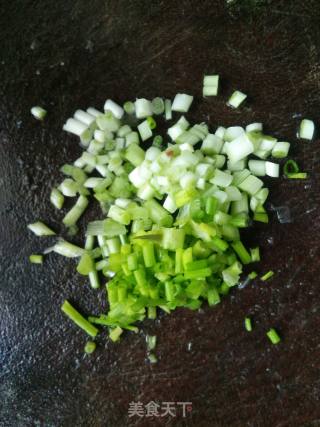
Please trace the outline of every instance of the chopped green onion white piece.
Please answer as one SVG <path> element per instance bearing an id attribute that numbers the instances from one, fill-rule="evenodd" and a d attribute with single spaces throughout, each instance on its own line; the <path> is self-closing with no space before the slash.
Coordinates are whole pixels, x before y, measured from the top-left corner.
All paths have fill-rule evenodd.
<path id="1" fill-rule="evenodd" d="M 107 99 L 104 105 L 104 111 L 111 111 L 113 114 L 117 119 L 121 119 L 124 113 L 124 109 L 119 105 L 110 99 Z"/>
<path id="2" fill-rule="evenodd" d="M 65 131 L 71 133 L 79 137 L 80 138 L 82 143 L 85 144 L 89 144 L 90 140 L 91 140 L 92 134 L 91 130 L 82 122 L 78 120 L 71 118 L 67 120 L 68 121 L 64 124 L 63 129 Z"/>
<path id="3" fill-rule="evenodd" d="M 103 114 L 102 112 L 93 107 L 89 107 L 87 110 L 87 114 L 88 113 L 93 116 L 96 117 L 97 117 Z"/>
<path id="4" fill-rule="evenodd" d="M 300 124 L 298 135 L 299 138 L 308 140 L 312 140 L 314 135 L 315 130 L 315 126 L 313 121 L 308 119 L 303 119 Z"/>
<path id="5" fill-rule="evenodd" d="M 204 97 L 209 96 L 216 96 L 218 92 L 219 80 L 219 75 L 206 75 L 205 77 L 204 75 L 203 86 L 203 95 Z"/>
<path id="6" fill-rule="evenodd" d="M 42 120 L 46 117 L 47 113 L 47 111 L 41 107 L 39 106 L 35 106 L 31 108 L 31 114 L 38 120 Z"/>
<path id="7" fill-rule="evenodd" d="M 153 99 L 151 103 L 152 105 L 152 110 L 154 114 L 159 115 L 164 113 L 165 109 L 165 105 L 163 99 L 159 97 L 157 97 Z"/>
<path id="8" fill-rule="evenodd" d="M 64 197 L 62 193 L 57 188 L 53 188 L 50 195 L 50 201 L 57 209 L 61 209 L 63 207 L 64 201 Z"/>
<path id="9" fill-rule="evenodd" d="M 286 142 L 277 142 L 274 146 L 272 150 L 272 156 L 275 158 L 283 158 L 287 157 L 290 147 L 290 143 Z"/>
<path id="10" fill-rule="evenodd" d="M 245 130 L 247 131 L 245 132 L 262 132 L 263 128 L 263 124 L 258 122 L 254 122 L 256 123 L 252 123 L 246 126 Z"/>
<path id="11" fill-rule="evenodd" d="M 84 249 L 79 247 L 64 240 L 59 240 L 52 248 L 53 252 L 55 252 L 63 256 L 70 258 L 74 258 L 79 257 L 84 253 Z"/>
<path id="12" fill-rule="evenodd" d="M 150 101 L 146 99 L 142 98 L 140 99 L 136 99 L 135 104 L 135 112 L 136 116 L 138 119 L 142 119 L 152 115 L 152 105 Z"/>
<path id="13" fill-rule="evenodd" d="M 152 137 L 152 130 L 150 127 L 148 120 L 145 120 L 138 125 L 138 130 L 142 141 L 144 141 Z"/>
<path id="14" fill-rule="evenodd" d="M 42 222 L 38 221 L 27 226 L 35 235 L 40 236 L 48 236 L 55 235 L 56 233 Z"/>
<path id="15" fill-rule="evenodd" d="M 253 175 L 258 176 L 265 176 L 266 174 L 266 161 L 260 160 L 249 160 L 248 165 L 250 171 Z"/>
<path id="16" fill-rule="evenodd" d="M 240 91 L 235 91 L 231 96 L 228 101 L 228 105 L 234 108 L 238 108 L 243 101 L 247 98 L 247 95 L 243 93 Z"/>
<path id="17" fill-rule="evenodd" d="M 172 105 L 172 111 L 175 111 L 184 113 L 188 112 L 193 100 L 193 96 L 185 94 L 177 94 L 174 99 Z"/>
<path id="18" fill-rule="evenodd" d="M 95 123 L 95 116 L 89 113 L 79 109 L 74 114 L 74 119 L 75 119 L 81 122 L 87 126 L 89 127 Z"/>
<path id="19" fill-rule="evenodd" d="M 278 178 L 279 176 L 279 164 L 277 164 L 272 162 L 266 161 L 265 164 L 266 175 L 270 177 Z"/>

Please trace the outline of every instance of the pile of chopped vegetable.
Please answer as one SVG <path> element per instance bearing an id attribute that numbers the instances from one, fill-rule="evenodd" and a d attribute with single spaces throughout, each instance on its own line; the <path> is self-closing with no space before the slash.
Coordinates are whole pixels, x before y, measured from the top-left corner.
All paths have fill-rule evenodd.
<path id="1" fill-rule="evenodd" d="M 65 300 L 61 309 L 79 326 L 94 338 L 98 332 L 96 325 L 108 326 L 110 339 L 117 341 L 124 330 L 138 331 L 137 323 L 147 317 L 155 320 L 158 308 L 168 313 L 180 306 L 196 310 L 206 301 L 210 307 L 218 304 L 221 298 L 237 285 L 247 265 L 246 282 L 258 276 L 249 265 L 260 261 L 259 247 L 249 248 L 241 240 L 241 230 L 254 221 L 268 223 L 268 214 L 264 206 L 270 192 L 261 179 L 266 176 L 276 178 L 280 175 L 279 160 L 288 156 L 290 144 L 265 134 L 262 123 L 252 123 L 247 126 L 219 127 L 213 133 L 206 123 L 191 124 L 185 117 L 193 102 L 193 96 L 178 93 L 172 101 L 158 97 L 151 101 L 142 98 L 127 102 L 122 107 L 109 99 L 105 103 L 103 113 L 91 107 L 86 111 L 78 110 L 63 126 L 64 130 L 79 137 L 84 150 L 81 156 L 71 164 L 66 164 L 60 169 L 66 178 L 51 192 L 50 199 L 56 209 L 62 209 L 66 197 L 77 198 L 73 208 L 63 216 L 62 222 L 72 235 L 77 232 L 77 223 L 88 206 L 90 198 L 101 205 L 101 218 L 87 224 L 84 248 L 60 239 L 45 254 L 52 251 L 67 257 L 79 258 L 77 270 L 81 275 L 87 276 L 92 288 L 97 289 L 106 282 L 109 311 L 98 316 L 86 319 Z M 219 75 L 204 77 L 203 96 L 214 96 L 218 94 Z M 294 161 L 289 160 L 283 171 L 288 178 L 305 178 Z M 313 121 L 304 119 L 299 130 L 301 138 L 312 139 L 314 131 Z M 28 226 L 37 236 L 55 235 L 53 231 L 40 221 Z M 243 93 L 235 90 L 228 102 L 229 107 L 238 108 L 248 97 Z M 36 118 L 43 119 L 46 113 L 40 106 L 31 109 Z M 164 134 L 157 133 L 157 122 L 169 123 Z M 43 255 L 30 255 L 30 262 L 42 263 Z M 251 319 L 245 318 L 246 330 L 251 331 Z M 265 281 L 274 274 L 271 270 L 260 278 Z M 86 353 L 94 351 L 95 345 L 89 342 Z M 273 343 L 279 341 L 271 330 L 269 336 Z M 154 348 L 156 338 L 152 338 L 149 350 Z"/>

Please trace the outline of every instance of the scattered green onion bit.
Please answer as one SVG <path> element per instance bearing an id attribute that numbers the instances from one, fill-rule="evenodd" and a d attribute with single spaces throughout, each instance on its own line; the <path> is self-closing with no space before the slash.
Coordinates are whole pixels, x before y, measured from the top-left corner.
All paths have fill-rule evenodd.
<path id="1" fill-rule="evenodd" d="M 313 121 L 308 119 L 303 119 L 300 124 L 298 135 L 299 138 L 308 140 L 312 140 L 314 135 L 315 130 L 315 126 Z"/>
<path id="2" fill-rule="evenodd" d="M 88 354 L 92 354 L 96 349 L 96 343 L 93 341 L 88 341 L 85 346 L 84 349 L 85 353 Z"/>
<path id="3" fill-rule="evenodd" d="M 249 332 L 253 331 L 252 330 L 252 323 L 251 318 L 247 317 L 245 319 L 245 329 Z"/>
<path id="4" fill-rule="evenodd" d="M 60 190 L 56 188 L 53 188 L 50 195 L 50 200 L 53 205 L 58 209 L 60 210 L 63 206 L 64 202 L 64 197 Z"/>
<path id="5" fill-rule="evenodd" d="M 291 173 L 287 175 L 287 178 L 292 179 L 304 179 L 308 178 L 308 174 L 304 172 L 300 172 L 298 173 Z"/>
<path id="6" fill-rule="evenodd" d="M 248 276 L 249 278 L 253 280 L 254 279 L 258 276 L 257 272 L 253 271 L 249 273 Z"/>
<path id="7" fill-rule="evenodd" d="M 151 364 L 153 364 L 157 363 L 158 360 L 156 356 L 152 353 L 151 353 L 149 354 L 148 355 L 148 359 Z"/>
<path id="8" fill-rule="evenodd" d="M 231 96 L 228 101 L 228 105 L 234 108 L 238 108 L 240 105 L 240 104 L 244 102 L 244 101 L 247 97 L 247 95 L 237 90 Z"/>
<path id="9" fill-rule="evenodd" d="M 285 175 L 287 176 L 294 173 L 298 173 L 299 171 L 299 167 L 297 163 L 293 160 L 287 160 L 284 166 L 283 170 Z"/>
<path id="10" fill-rule="evenodd" d="M 109 335 L 110 339 L 114 342 L 118 341 L 119 340 L 122 333 L 123 333 L 123 329 L 118 326 L 113 329 L 110 330 Z"/>
<path id="11" fill-rule="evenodd" d="M 277 332 L 274 328 L 271 328 L 267 333 L 267 335 L 269 339 L 272 343 L 272 344 L 276 345 L 276 344 L 280 343 L 281 339 Z"/>
<path id="12" fill-rule="evenodd" d="M 65 300 L 61 308 L 64 313 L 76 324 L 82 329 L 89 335 L 93 337 L 97 336 L 98 330 L 98 329 L 94 326 L 81 315 L 67 300 Z"/>
<path id="13" fill-rule="evenodd" d="M 129 101 L 128 101 L 124 103 L 123 107 L 124 111 L 128 114 L 133 114 L 135 110 L 135 107 L 133 102 Z"/>
<path id="14" fill-rule="evenodd" d="M 43 255 L 39 254 L 33 254 L 29 256 L 29 259 L 31 263 L 38 264 L 42 264 L 43 262 Z"/>
<path id="15" fill-rule="evenodd" d="M 218 94 L 219 76 L 220 75 L 206 75 L 204 76 L 203 85 L 203 95 L 204 97 L 209 96 L 215 96 Z"/>
<path id="16" fill-rule="evenodd" d="M 274 274 L 275 273 L 271 270 L 269 271 L 262 276 L 261 277 L 260 279 L 263 281 L 266 281 L 270 279 Z"/>
<path id="17" fill-rule="evenodd" d="M 47 113 L 47 111 L 40 106 L 35 106 L 31 108 L 31 114 L 38 120 L 42 120 L 46 117 Z"/>
<path id="18" fill-rule="evenodd" d="M 42 222 L 40 221 L 38 221 L 38 222 L 30 224 L 27 226 L 35 235 L 40 236 L 48 236 L 55 235 L 56 233 Z"/>
<path id="19" fill-rule="evenodd" d="M 306 179 L 308 176 L 308 174 L 304 172 L 300 172 L 298 164 L 293 160 L 287 160 L 285 164 L 283 170 L 286 177 L 290 179 Z"/>
<path id="20" fill-rule="evenodd" d="M 154 350 L 156 346 L 156 342 L 157 338 L 156 336 L 147 335 L 146 337 L 147 349 L 149 351 Z"/>

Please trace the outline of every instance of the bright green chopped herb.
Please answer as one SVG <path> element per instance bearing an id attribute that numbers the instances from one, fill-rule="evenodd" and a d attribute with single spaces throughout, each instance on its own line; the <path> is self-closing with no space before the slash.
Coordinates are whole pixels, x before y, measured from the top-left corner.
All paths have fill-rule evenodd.
<path id="1" fill-rule="evenodd" d="M 43 262 L 43 255 L 33 254 L 29 256 L 29 259 L 31 263 L 38 264 L 42 264 Z"/>
<path id="2" fill-rule="evenodd" d="M 274 345 L 278 344 L 281 340 L 281 339 L 277 332 L 274 328 L 271 328 L 267 333 L 267 335 L 269 339 Z"/>
<path id="3" fill-rule="evenodd" d="M 252 273 L 249 273 L 248 277 L 253 280 L 254 279 L 259 275 L 254 271 L 250 272 Z"/>
<path id="4" fill-rule="evenodd" d="M 97 336 L 98 330 L 95 326 L 94 326 L 81 315 L 67 300 L 65 300 L 61 308 L 64 313 L 75 323 L 81 328 L 89 335 L 93 337 Z"/>
<path id="5" fill-rule="evenodd" d="M 114 342 L 118 341 L 120 338 L 120 336 L 123 332 L 122 328 L 118 327 L 115 328 L 110 330 L 109 335 L 110 339 Z"/>
<path id="6" fill-rule="evenodd" d="M 84 350 L 86 354 L 91 354 L 95 351 L 96 347 L 96 343 L 92 341 L 88 341 L 85 346 Z"/>
<path id="7" fill-rule="evenodd" d="M 261 275 L 261 280 L 264 281 L 266 281 L 271 278 L 274 274 L 274 272 L 270 270 L 271 271 L 269 271 L 262 276 Z"/>
<path id="8" fill-rule="evenodd" d="M 259 247 L 255 247 L 257 248 L 251 248 L 250 250 L 251 256 L 251 260 L 252 262 L 256 262 L 260 261 L 260 252 Z"/>
<path id="9" fill-rule="evenodd" d="M 245 329 L 249 332 L 253 331 L 252 330 L 252 323 L 251 318 L 247 317 L 245 319 Z"/>

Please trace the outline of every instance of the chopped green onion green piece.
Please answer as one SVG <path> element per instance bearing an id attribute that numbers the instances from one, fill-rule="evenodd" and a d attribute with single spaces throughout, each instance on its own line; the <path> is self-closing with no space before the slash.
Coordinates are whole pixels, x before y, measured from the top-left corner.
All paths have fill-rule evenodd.
<path id="1" fill-rule="evenodd" d="M 267 333 L 267 335 L 269 339 L 272 343 L 272 344 L 276 345 L 276 344 L 280 343 L 281 339 L 277 332 L 274 328 L 271 328 Z"/>
<path id="2" fill-rule="evenodd" d="M 95 326 L 94 326 L 81 315 L 66 299 L 61 307 L 62 311 L 75 323 L 81 328 L 89 335 L 93 337 L 97 336 L 98 330 Z"/>
<path id="3" fill-rule="evenodd" d="M 249 332 L 253 331 L 252 330 L 252 323 L 251 318 L 247 317 L 245 319 L 245 329 Z"/>
<path id="4" fill-rule="evenodd" d="M 288 176 L 289 174 L 298 173 L 299 171 L 299 167 L 295 161 L 293 160 L 288 160 L 284 165 L 284 166 L 283 170 L 285 175 Z"/>
<path id="5" fill-rule="evenodd" d="M 248 274 L 248 276 L 250 279 L 254 279 L 259 275 L 254 271 L 252 271 L 252 272 Z"/>
<path id="6" fill-rule="evenodd" d="M 148 116 L 146 120 L 147 120 L 149 126 L 152 130 L 156 128 L 157 125 L 155 120 L 154 120 L 152 116 Z"/>
<path id="7" fill-rule="evenodd" d="M 115 328 L 110 330 L 109 335 L 110 339 L 114 342 L 118 341 L 119 340 L 122 333 L 123 333 L 123 329 L 119 327 L 115 327 Z"/>
<path id="8" fill-rule="evenodd" d="M 300 172 L 298 173 L 289 173 L 287 176 L 287 178 L 292 179 L 304 179 L 308 178 L 308 174 L 304 172 Z"/>
<path id="9" fill-rule="evenodd" d="M 96 343 L 92 341 L 88 341 L 85 346 L 84 350 L 86 354 L 92 354 L 96 349 Z"/>
<path id="10" fill-rule="evenodd" d="M 43 255 L 33 254 L 29 256 L 29 259 L 31 263 L 38 264 L 42 264 L 43 262 Z"/>
<path id="11" fill-rule="evenodd" d="M 263 281 L 266 281 L 271 278 L 274 274 L 275 273 L 271 270 L 269 271 L 262 276 L 261 277 L 260 279 Z"/>
<path id="12" fill-rule="evenodd" d="M 232 244 L 232 246 L 234 250 L 237 254 L 243 264 L 247 264 L 251 262 L 251 257 L 249 253 L 244 246 L 241 241 L 237 241 Z"/>
<path id="13" fill-rule="evenodd" d="M 260 261 L 260 252 L 259 247 L 255 247 L 257 248 L 252 248 L 250 249 L 251 257 L 251 262 L 256 262 Z"/>
<path id="14" fill-rule="evenodd" d="M 192 96 L 185 94 L 177 94 L 174 99 L 172 105 L 172 111 L 175 111 L 184 113 L 188 112 L 189 109 L 193 101 L 193 96 Z"/>
<path id="15" fill-rule="evenodd" d="M 81 257 L 79 262 L 77 268 L 78 273 L 82 275 L 89 275 L 90 272 L 94 270 L 95 266 L 95 265 L 91 256 L 88 252 L 84 252 Z"/>

